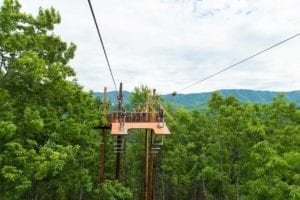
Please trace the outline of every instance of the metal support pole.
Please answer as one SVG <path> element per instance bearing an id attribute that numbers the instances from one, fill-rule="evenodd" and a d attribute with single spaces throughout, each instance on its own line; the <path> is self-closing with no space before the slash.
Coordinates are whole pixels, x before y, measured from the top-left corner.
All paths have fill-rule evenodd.
<path id="1" fill-rule="evenodd" d="M 116 155 L 116 178 L 115 176 L 116 180 L 120 180 L 121 168 L 121 154 L 120 150 L 117 150 Z M 121 147 L 122 143 L 122 138 L 121 136 L 117 136 L 117 146 L 120 147 Z"/>

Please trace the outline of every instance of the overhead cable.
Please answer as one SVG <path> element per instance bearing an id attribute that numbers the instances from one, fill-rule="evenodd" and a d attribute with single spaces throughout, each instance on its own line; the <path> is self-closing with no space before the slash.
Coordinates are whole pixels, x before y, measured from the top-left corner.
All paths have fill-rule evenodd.
<path id="1" fill-rule="evenodd" d="M 93 19 L 96 27 L 99 39 L 101 43 L 102 48 L 105 56 L 106 60 L 111 76 L 116 91 L 118 91 L 116 83 L 112 70 L 108 57 L 106 51 L 103 41 L 100 31 L 95 15 L 93 8 L 93 7 L 90 0 L 88 0 L 89 5 Z"/>
<path id="2" fill-rule="evenodd" d="M 221 70 L 200 80 L 197 81 L 177 91 L 180 92 L 183 91 L 187 89 L 203 82 L 220 74 L 236 66 L 253 58 L 267 51 L 284 43 L 296 37 L 300 36 L 300 33 L 298 33 L 294 35 L 273 45 L 252 55 L 236 63 L 224 68 Z M 174 93 L 173 91 L 173 95 L 174 97 L 177 93 L 176 90 Z"/>

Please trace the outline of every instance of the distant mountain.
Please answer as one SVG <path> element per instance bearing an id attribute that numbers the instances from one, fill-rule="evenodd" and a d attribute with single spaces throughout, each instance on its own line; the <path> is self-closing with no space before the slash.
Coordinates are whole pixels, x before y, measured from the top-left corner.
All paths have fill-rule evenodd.
<path id="1" fill-rule="evenodd" d="M 286 99 L 290 102 L 295 102 L 299 108 L 300 106 L 300 91 L 283 92 L 261 91 L 250 90 L 240 89 L 228 89 L 218 91 L 224 96 L 234 96 L 242 102 L 263 103 L 270 103 L 274 97 L 282 93 L 285 95 Z M 162 95 L 166 102 L 170 102 L 177 106 L 189 108 L 203 108 L 207 107 L 207 102 L 213 92 L 205 92 L 203 93 L 182 94 L 178 94 L 175 96 L 170 95 L 172 94 Z M 112 104 L 117 104 L 116 95 L 117 97 L 117 92 L 108 92 L 108 97 Z M 124 102 L 125 104 L 129 103 L 129 97 L 131 93 L 126 91 L 123 93 L 124 97 Z M 102 98 L 104 94 L 97 92 L 93 94 Z"/>
<path id="2" fill-rule="evenodd" d="M 285 95 L 286 99 L 290 102 L 295 102 L 299 108 L 300 104 L 300 91 L 284 92 L 261 91 L 250 90 L 240 89 L 229 89 L 227 90 L 220 90 L 219 92 L 224 96 L 232 96 L 236 97 L 239 101 L 246 103 L 246 102 L 253 103 L 268 103 L 272 102 L 273 98 L 282 93 Z M 207 105 L 207 102 L 210 97 L 212 93 L 213 92 L 207 92 L 205 93 L 183 94 L 179 94 L 174 97 L 170 94 L 164 96 L 166 100 L 172 102 L 176 105 L 185 107 L 189 108 L 204 107 Z"/>

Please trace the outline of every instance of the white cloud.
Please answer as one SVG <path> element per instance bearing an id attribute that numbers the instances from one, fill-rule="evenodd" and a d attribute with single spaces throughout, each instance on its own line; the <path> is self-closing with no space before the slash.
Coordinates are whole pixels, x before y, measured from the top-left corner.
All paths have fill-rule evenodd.
<path id="1" fill-rule="evenodd" d="M 201 1 L 193 0 L 109 0 L 94 0 L 93 3 L 109 58 L 117 81 L 123 81 L 126 90 L 132 90 L 134 86 L 145 84 L 151 87 L 155 87 L 160 93 L 169 93 L 184 87 L 240 60 L 296 33 L 300 32 L 300 5 L 297 0 L 262 0 L 258 1 L 236 0 L 205 0 Z M 65 40 L 72 41 L 77 44 L 78 48 L 75 59 L 71 63 L 77 73 L 80 82 L 89 90 L 101 91 L 105 85 L 110 90 L 114 89 L 96 33 L 87 1 L 55 0 L 20 0 L 25 11 L 36 12 L 39 6 L 46 7 L 54 6 L 62 14 L 62 22 L 55 31 Z M 300 89 L 300 62 L 299 58 L 300 46 L 300 37 L 289 42 L 236 67 L 207 81 L 183 91 L 183 93 L 208 91 L 226 88 L 240 88 L 270 90 L 293 90 Z"/>

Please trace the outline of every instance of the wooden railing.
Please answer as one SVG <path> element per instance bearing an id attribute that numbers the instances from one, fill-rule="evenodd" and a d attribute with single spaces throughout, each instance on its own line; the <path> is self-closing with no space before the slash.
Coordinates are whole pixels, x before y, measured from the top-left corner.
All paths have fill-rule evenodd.
<path id="1" fill-rule="evenodd" d="M 159 116 L 159 114 L 155 112 L 156 113 L 148 112 L 127 112 L 121 113 L 115 112 L 106 115 L 108 124 L 109 123 L 113 123 L 118 122 L 123 118 L 124 115 L 124 120 L 126 123 L 130 123 L 147 122 L 161 122 L 162 120 Z"/>

